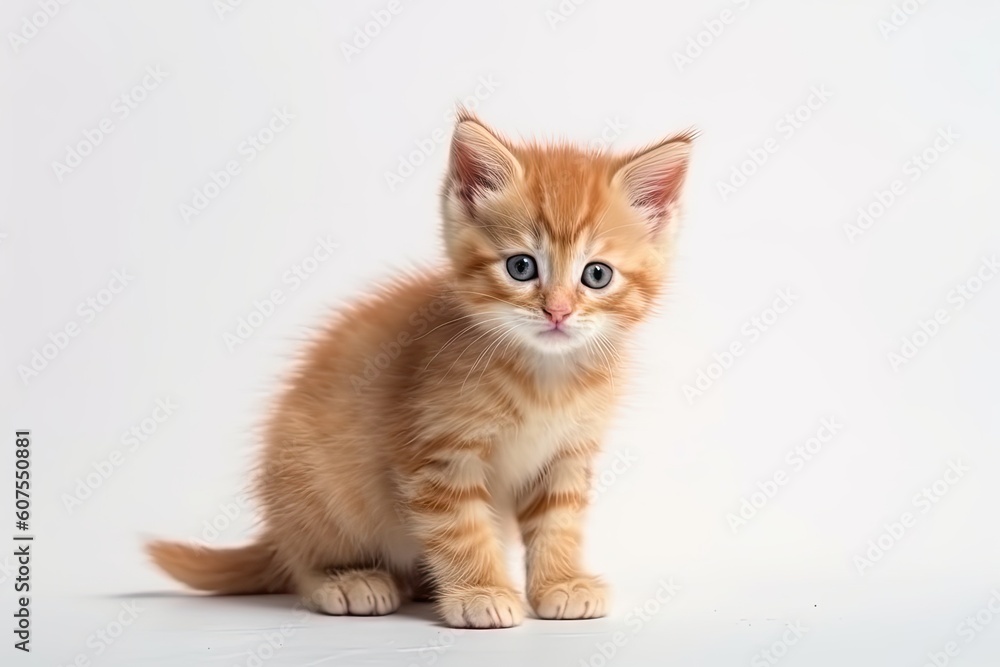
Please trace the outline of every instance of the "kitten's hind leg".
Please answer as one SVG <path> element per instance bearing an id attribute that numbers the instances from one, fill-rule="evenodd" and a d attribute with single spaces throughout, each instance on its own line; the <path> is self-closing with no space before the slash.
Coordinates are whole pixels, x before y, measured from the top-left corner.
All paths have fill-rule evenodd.
<path id="1" fill-rule="evenodd" d="M 401 595 L 399 586 L 395 578 L 387 571 L 375 568 L 345 568 L 329 571 L 315 571 L 296 577 L 297 592 L 302 596 L 304 604 L 312 610 L 329 615 L 357 615 L 361 616 L 384 615 L 395 612 L 401 604 Z"/>

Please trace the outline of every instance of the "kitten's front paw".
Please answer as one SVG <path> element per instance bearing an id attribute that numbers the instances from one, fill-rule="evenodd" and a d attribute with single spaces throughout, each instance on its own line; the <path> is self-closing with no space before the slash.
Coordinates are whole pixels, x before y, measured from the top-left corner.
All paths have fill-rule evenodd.
<path id="1" fill-rule="evenodd" d="M 438 602 L 438 606 L 446 624 L 458 628 L 507 628 L 518 625 L 523 621 L 524 612 L 522 603 L 516 592 L 511 589 L 502 587 L 482 587 L 442 595 Z"/>
<path id="2" fill-rule="evenodd" d="M 538 617 L 544 619 L 585 619 L 602 617 L 606 615 L 610 600 L 609 592 L 605 584 L 596 577 L 579 577 L 564 581 L 547 584 L 529 592 L 529 599 Z"/>
<path id="3" fill-rule="evenodd" d="M 401 602 L 399 590 L 395 581 L 389 573 L 376 570 L 350 570 L 331 575 L 303 597 L 306 606 L 324 614 L 335 615 L 384 615 L 392 613 L 398 609 Z"/>

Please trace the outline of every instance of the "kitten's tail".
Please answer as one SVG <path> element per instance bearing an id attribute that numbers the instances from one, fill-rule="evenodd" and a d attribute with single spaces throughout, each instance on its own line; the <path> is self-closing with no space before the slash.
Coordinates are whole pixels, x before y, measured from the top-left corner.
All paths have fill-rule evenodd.
<path id="1" fill-rule="evenodd" d="M 221 595 L 278 593 L 289 592 L 289 582 L 276 565 L 273 550 L 263 544 L 258 543 L 238 548 L 215 549 L 177 542 L 155 541 L 146 545 L 147 552 L 157 566 L 175 579 L 194 589 L 208 591 Z"/>

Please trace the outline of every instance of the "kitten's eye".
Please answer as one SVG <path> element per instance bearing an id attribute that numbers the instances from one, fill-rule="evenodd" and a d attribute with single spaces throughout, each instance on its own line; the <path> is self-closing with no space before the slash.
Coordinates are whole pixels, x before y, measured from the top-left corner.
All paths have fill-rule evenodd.
<path id="1" fill-rule="evenodd" d="M 587 265 L 584 269 L 582 280 L 583 284 L 593 289 L 600 289 L 605 287 L 610 283 L 612 276 L 612 269 L 604 263 L 594 262 Z"/>
<path id="2" fill-rule="evenodd" d="M 507 259 L 506 266 L 508 272 L 515 280 L 522 281 L 528 281 L 537 278 L 538 274 L 535 260 L 531 256 L 522 254 L 513 256 Z"/>

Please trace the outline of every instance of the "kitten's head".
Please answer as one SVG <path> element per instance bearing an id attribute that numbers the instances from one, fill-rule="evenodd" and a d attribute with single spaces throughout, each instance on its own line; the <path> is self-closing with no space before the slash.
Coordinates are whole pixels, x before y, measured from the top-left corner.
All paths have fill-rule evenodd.
<path id="1" fill-rule="evenodd" d="M 461 114 L 455 130 L 443 196 L 444 239 L 454 272 L 455 292 L 486 330 L 515 337 L 523 344 L 542 353 L 563 354 L 574 350 L 606 348 L 648 314 L 663 285 L 679 211 L 679 196 L 686 173 L 693 134 L 682 134 L 639 151 L 618 155 L 565 145 L 515 144 L 500 137 L 471 114 Z"/>

